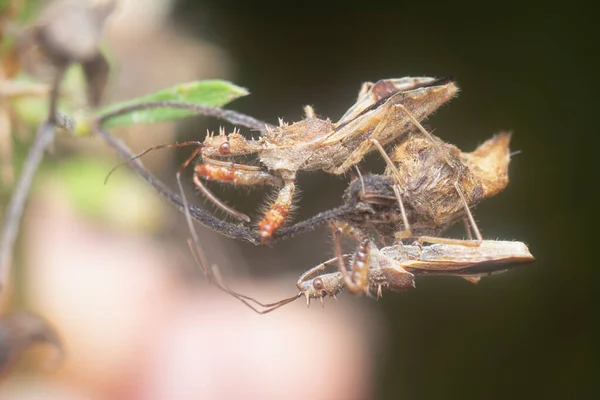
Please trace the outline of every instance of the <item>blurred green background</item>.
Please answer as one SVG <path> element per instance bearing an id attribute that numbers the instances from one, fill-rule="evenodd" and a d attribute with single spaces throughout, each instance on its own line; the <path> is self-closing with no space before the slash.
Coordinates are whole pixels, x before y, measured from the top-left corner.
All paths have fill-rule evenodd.
<path id="1" fill-rule="evenodd" d="M 384 310 L 389 332 L 387 346 L 377 367 L 376 398 L 582 398 L 597 394 L 600 369 L 598 327 L 599 284 L 595 257 L 598 169 L 591 162 L 597 155 L 597 64 L 595 60 L 599 37 L 594 10 L 579 3 L 481 2 L 447 2 L 439 5 L 429 2 L 306 2 L 293 6 L 285 2 L 251 1 L 180 1 L 174 18 L 186 28 L 226 49 L 235 64 L 233 81 L 252 90 L 251 96 L 239 100 L 231 107 L 274 123 L 277 116 L 292 121 L 301 118 L 301 105 L 312 104 L 320 115 L 338 119 L 353 100 L 362 81 L 401 76 L 453 76 L 463 92 L 427 122 L 437 135 L 467 151 L 500 130 L 514 131 L 511 149 L 522 151 L 511 160 L 509 189 L 478 207 L 474 213 L 486 238 L 516 239 L 526 242 L 537 259 L 536 263 L 472 286 L 457 279 L 428 279 L 418 282 L 418 289 L 406 294 L 384 296 L 375 306 Z M 346 180 L 315 173 L 300 177 L 301 198 L 297 220 L 337 204 Z M 298 271 L 306 268 L 306 249 L 329 245 L 326 230 L 266 249 L 244 248 L 249 257 L 272 257 L 273 251 L 293 261 Z M 382 171 L 383 166 L 376 157 L 362 170 Z"/>

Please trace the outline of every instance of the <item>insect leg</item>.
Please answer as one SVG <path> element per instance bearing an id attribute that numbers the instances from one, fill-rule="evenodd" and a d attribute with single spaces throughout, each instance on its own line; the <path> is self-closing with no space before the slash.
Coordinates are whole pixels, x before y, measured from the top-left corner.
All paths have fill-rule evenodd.
<path id="1" fill-rule="evenodd" d="M 468 219 L 467 218 L 463 218 L 463 222 L 467 236 L 467 240 L 472 240 L 472 234 Z"/>
<path id="2" fill-rule="evenodd" d="M 332 171 L 333 174 L 342 174 L 353 165 L 359 163 L 371 149 L 371 146 L 374 145 L 372 139 L 376 139 L 384 128 L 388 125 L 392 118 L 390 117 L 395 113 L 395 109 L 392 106 L 386 105 L 386 109 L 382 117 L 374 129 L 369 135 L 369 139 L 364 140 L 348 157 L 343 164 Z"/>
<path id="3" fill-rule="evenodd" d="M 469 221 L 470 225 L 474 232 L 477 239 L 476 244 L 478 247 L 483 240 L 482 236 L 472 214 L 469 207 L 468 203 L 460 186 L 458 182 L 455 182 L 454 185 L 457 192 L 460 197 Z M 470 229 L 469 232 L 470 235 Z"/>
<path id="4" fill-rule="evenodd" d="M 204 162 L 196 165 L 193 180 L 198 189 L 214 204 L 222 210 L 235 217 L 246 222 L 250 222 L 250 218 L 246 215 L 234 209 L 221 200 L 208 189 L 203 183 L 200 177 L 210 180 L 243 185 L 256 185 L 260 184 L 281 185 L 281 179 L 264 171 L 257 167 L 216 160 L 204 157 Z"/>
<path id="5" fill-rule="evenodd" d="M 355 294 L 363 291 L 367 293 L 369 289 L 368 282 L 370 247 L 370 242 L 365 237 L 355 252 L 351 273 L 347 270 L 342 252 L 341 240 L 342 230 L 338 228 L 333 227 L 334 247 L 339 269 L 343 277 L 344 282 L 350 292 Z"/>
<path id="6" fill-rule="evenodd" d="M 396 104 L 393 106 L 398 108 L 404 112 L 417 128 L 420 132 L 424 134 L 439 152 L 443 155 L 444 159 L 449 166 L 453 167 L 453 166 L 448 159 L 444 151 L 434 139 L 431 135 L 423 126 L 412 114 L 404 105 L 400 104 Z"/>
<path id="7" fill-rule="evenodd" d="M 458 182 L 455 182 L 454 185 L 464 207 L 467 218 L 470 223 L 470 225 L 474 232 L 477 240 L 469 240 L 453 239 L 434 237 L 427 236 L 419 237 L 418 241 L 421 243 L 427 242 L 430 243 L 447 244 L 454 245 L 460 245 L 472 247 L 476 247 L 480 246 L 483 240 L 482 236 L 479 230 L 472 214 L 470 210 L 467 202 Z M 469 234 L 470 236 L 470 229 L 467 228 Z"/>
<path id="8" fill-rule="evenodd" d="M 401 177 L 399 172 L 394 163 L 391 159 L 378 140 L 374 139 L 370 139 L 370 141 L 378 150 L 384 159 L 388 167 L 392 172 L 397 183 L 393 187 L 394 193 L 397 199 L 403 220 L 404 230 L 396 234 L 396 237 L 402 239 L 412 238 L 413 237 L 411 228 L 409 223 L 404 205 L 402 198 L 400 185 L 405 185 Z"/>
<path id="9" fill-rule="evenodd" d="M 284 186 L 279 192 L 277 197 L 265 214 L 259 225 L 259 236 L 263 243 L 269 241 L 272 235 L 285 221 L 289 214 L 292 205 L 295 188 L 294 179 L 285 180 Z"/>
<path id="10" fill-rule="evenodd" d="M 339 175 L 345 173 L 349 168 L 358 163 L 364 158 L 366 154 L 370 152 L 372 144 L 370 141 L 366 140 L 359 144 L 359 146 L 355 149 L 352 152 L 348 157 L 343 163 L 342 165 L 330 171 L 332 174 Z"/>
<path id="11" fill-rule="evenodd" d="M 302 285 L 302 283 L 306 282 L 309 278 L 316 274 L 317 272 L 322 271 L 326 268 L 326 266 L 334 263 L 337 262 L 338 258 L 337 257 L 333 257 L 333 258 L 321 263 L 316 266 L 311 268 L 303 273 L 299 278 L 297 282 L 297 286 L 300 288 Z M 345 258 L 348 255 L 344 255 Z"/>
<path id="12" fill-rule="evenodd" d="M 458 182 L 454 182 L 455 189 L 460 197 L 469 221 L 477 239 L 476 241 L 468 240 L 459 240 L 463 245 L 472 246 L 479 246 L 483 240 L 480 232 L 474 219 L 462 190 Z M 451 168 L 455 168 L 453 164 L 448 160 L 446 152 L 436 142 L 431 135 L 413 115 L 401 104 L 396 104 L 395 107 L 397 107 L 404 111 L 414 124 L 431 142 L 442 155 L 445 161 Z M 423 237 L 419 239 L 421 243 L 425 241 L 435 243 L 443 243 L 450 244 L 459 242 L 447 242 L 445 238 L 443 241 L 436 240 L 431 242 L 431 239 L 439 239 L 441 238 Z"/>
<path id="13" fill-rule="evenodd" d="M 392 117 L 396 112 L 394 105 L 385 104 L 386 108 L 381 118 L 373 130 L 373 131 L 368 134 L 368 139 L 365 139 L 356 149 L 355 148 L 342 165 L 331 171 L 334 174 L 342 174 L 353 165 L 359 163 L 365 156 L 365 155 L 371 151 L 371 146 L 374 145 L 373 140 L 377 140 L 381 133 L 393 119 Z M 329 141 L 324 140 L 325 144 L 332 144 L 336 141 Z M 335 140 L 339 141 L 344 138 L 340 136 Z"/>
<path id="14" fill-rule="evenodd" d="M 205 179 L 225 183 L 231 183 L 237 185 L 263 185 L 280 186 L 284 183 L 281 178 L 264 171 L 259 167 L 236 163 L 228 161 L 222 161 L 204 157 L 204 162 L 200 163 L 195 166 L 195 174 Z"/>
<path id="15" fill-rule="evenodd" d="M 217 267 L 209 268 L 200 244 L 198 236 L 192 221 L 186 196 L 183 190 L 183 186 L 181 180 L 181 172 L 194 158 L 201 148 L 198 148 L 181 166 L 176 175 L 178 187 L 182 198 L 182 203 L 185 210 L 185 215 L 191 237 L 188 243 L 193 256 L 198 266 L 209 282 L 213 283 L 220 289 L 236 298 L 253 310 L 258 313 L 266 313 L 293 301 L 301 295 L 300 293 L 296 296 L 285 299 L 272 305 L 271 304 L 265 305 L 266 310 L 258 310 L 246 300 L 253 300 L 237 293 L 229 289 L 224 283 L 220 276 Z M 263 305 L 255 301 L 261 306 Z"/>

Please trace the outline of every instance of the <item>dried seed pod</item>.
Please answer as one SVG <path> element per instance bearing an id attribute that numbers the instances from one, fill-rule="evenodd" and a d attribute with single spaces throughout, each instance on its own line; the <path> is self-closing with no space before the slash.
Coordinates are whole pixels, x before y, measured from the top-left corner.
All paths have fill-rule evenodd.
<path id="1" fill-rule="evenodd" d="M 510 162 L 510 152 L 509 145 L 511 134 L 502 132 L 488 140 L 472 152 L 466 153 L 432 135 L 433 141 L 417 132 L 409 134 L 397 144 L 390 157 L 394 164 L 396 171 L 388 167 L 384 175 L 367 174 L 353 181 L 344 194 L 344 203 L 351 206 L 355 213 L 350 213 L 342 219 L 358 228 L 366 229 L 372 226 L 383 236 L 390 236 L 405 229 L 393 185 L 398 185 L 408 221 L 412 232 L 412 237 L 431 236 L 438 236 L 459 220 L 466 216 L 466 208 L 457 189 L 457 185 L 464 195 L 468 208 L 473 207 L 483 200 L 499 193 L 508 185 L 508 169 Z"/>
<path id="2" fill-rule="evenodd" d="M 88 102 L 93 107 L 98 106 L 108 79 L 109 67 L 107 60 L 101 52 L 99 46 L 102 32 L 107 18 L 115 7 L 115 1 L 94 2 L 86 1 L 64 0 L 51 2 L 47 7 L 43 9 L 35 23 L 25 31 L 19 41 L 18 50 L 23 62 L 23 66 L 34 76 L 55 76 L 58 71 L 64 71 L 71 63 L 80 63 L 83 68 L 88 88 Z M 48 71 L 48 62 L 53 68 Z"/>
<path id="3" fill-rule="evenodd" d="M 391 157 L 395 164 L 400 176 L 400 188 L 414 237 L 427 235 L 435 236 L 445 231 L 458 220 L 466 216 L 465 206 L 456 188 L 457 183 L 464 194 L 469 209 L 484 199 L 496 195 L 508 185 L 508 168 L 510 161 L 510 133 L 501 133 L 491 138 L 471 153 L 464 153 L 455 146 L 444 142 L 440 138 L 434 137 L 435 143 L 418 133 L 413 133 L 400 142 L 394 150 Z M 392 176 L 392 172 L 389 167 L 385 174 Z"/>

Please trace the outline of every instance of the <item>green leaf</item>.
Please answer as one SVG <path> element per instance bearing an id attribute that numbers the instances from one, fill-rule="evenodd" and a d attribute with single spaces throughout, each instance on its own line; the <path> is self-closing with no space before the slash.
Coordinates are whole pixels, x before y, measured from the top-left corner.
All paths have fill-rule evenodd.
<path id="1" fill-rule="evenodd" d="M 206 80 L 183 84 L 148 95 L 109 106 L 99 112 L 99 116 L 125 107 L 147 102 L 162 101 L 175 101 L 207 106 L 220 107 L 238 98 L 249 94 L 248 90 L 223 80 Z M 121 126 L 134 124 L 158 122 L 182 118 L 194 115 L 191 111 L 177 109 L 159 108 L 153 108 L 133 112 L 107 120 L 104 126 L 109 127 Z"/>

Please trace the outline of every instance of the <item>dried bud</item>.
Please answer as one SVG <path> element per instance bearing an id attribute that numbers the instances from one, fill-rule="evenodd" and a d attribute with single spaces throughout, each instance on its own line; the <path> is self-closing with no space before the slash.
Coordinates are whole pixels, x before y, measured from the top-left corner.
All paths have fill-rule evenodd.
<path id="1" fill-rule="evenodd" d="M 506 188 L 509 182 L 508 173 L 508 169 L 510 162 L 510 151 L 509 146 L 511 137 L 511 133 L 501 133 L 496 135 L 482 144 L 474 151 L 470 153 L 462 153 L 463 162 L 468 166 L 473 175 L 477 177 L 481 182 L 483 187 L 483 197 L 486 198 L 494 196 Z"/>
<path id="2" fill-rule="evenodd" d="M 93 107 L 97 107 L 101 103 L 102 95 L 108 81 L 110 69 L 107 60 L 101 53 L 97 53 L 96 57 L 82 63 L 84 73 L 87 84 L 87 94 L 88 104 Z"/>
<path id="3" fill-rule="evenodd" d="M 68 0 L 51 2 L 41 13 L 34 25 L 23 33 L 18 48 L 23 60 L 24 67 L 35 76 L 56 75 L 57 71 L 63 71 L 72 63 L 78 63 L 82 64 L 88 87 L 88 102 L 93 107 L 99 105 L 102 93 L 108 79 L 109 66 L 107 61 L 100 51 L 99 46 L 101 36 L 106 19 L 114 9 L 115 1 L 111 0 L 99 2 Z M 54 68 L 49 74 L 44 62 L 48 60 Z"/>
<path id="4" fill-rule="evenodd" d="M 36 37 L 38 43 L 46 55 L 56 63 L 77 62 L 87 62 L 97 57 L 99 53 L 99 43 L 104 24 L 106 19 L 114 7 L 114 2 L 95 4 L 86 1 L 64 0 L 51 3 L 47 8 L 43 10 L 37 22 Z"/>

